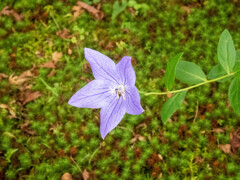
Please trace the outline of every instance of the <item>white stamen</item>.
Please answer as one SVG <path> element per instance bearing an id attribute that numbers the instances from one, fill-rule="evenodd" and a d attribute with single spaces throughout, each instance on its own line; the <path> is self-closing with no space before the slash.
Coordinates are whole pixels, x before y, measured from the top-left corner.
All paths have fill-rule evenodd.
<path id="1" fill-rule="evenodd" d="M 125 93 L 126 87 L 123 85 L 119 85 L 118 87 L 114 88 L 110 88 L 110 92 L 113 94 L 116 94 L 117 96 L 118 99 L 121 95 L 125 101 Z"/>

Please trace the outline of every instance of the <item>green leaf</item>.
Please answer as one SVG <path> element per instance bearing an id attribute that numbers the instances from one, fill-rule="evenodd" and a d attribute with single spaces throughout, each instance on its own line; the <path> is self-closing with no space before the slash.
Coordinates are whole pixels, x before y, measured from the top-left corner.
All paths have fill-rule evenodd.
<path id="1" fill-rule="evenodd" d="M 209 79 L 214 79 L 227 75 L 227 74 L 220 64 L 219 64 L 215 66 L 210 70 L 210 71 L 208 75 L 207 75 Z M 223 79 L 217 81 L 219 82 L 223 82 L 228 80 L 232 78 L 232 76 L 230 76 Z"/>
<path id="2" fill-rule="evenodd" d="M 113 5 L 112 19 L 115 19 L 121 12 L 125 10 L 128 4 L 126 0 L 123 0 L 122 3 L 122 4 L 120 7 L 119 1 L 115 1 Z"/>
<path id="3" fill-rule="evenodd" d="M 236 63 L 240 63 L 240 50 L 237 50 L 236 53 Z"/>
<path id="4" fill-rule="evenodd" d="M 161 112 L 161 118 L 163 123 L 165 124 L 170 117 L 172 116 L 175 111 L 177 111 L 183 102 L 186 95 L 187 91 L 183 91 L 183 92 L 178 93 L 173 96 L 166 101 L 163 106 Z"/>
<path id="5" fill-rule="evenodd" d="M 234 72 L 238 72 L 233 75 L 236 77 L 240 77 L 240 50 L 237 50 L 236 53 L 236 62 L 234 68 Z"/>
<path id="6" fill-rule="evenodd" d="M 234 68 L 235 71 L 236 67 L 239 67 L 240 65 L 240 50 L 237 50 L 236 53 L 236 60 Z"/>
<path id="7" fill-rule="evenodd" d="M 170 61 L 167 65 L 167 66 L 164 79 L 167 90 L 171 90 L 173 86 L 175 78 L 176 72 L 176 68 L 177 64 L 182 56 L 183 54 L 184 53 L 180 53 L 178 54 L 170 60 Z"/>
<path id="8" fill-rule="evenodd" d="M 219 40 L 217 52 L 218 56 L 218 59 L 223 68 L 227 73 L 227 74 L 231 73 L 232 70 L 235 64 L 236 58 L 235 60 L 236 54 L 236 52 L 232 38 L 229 32 L 225 29 L 221 35 Z"/>
<path id="9" fill-rule="evenodd" d="M 176 74 L 176 78 L 182 82 L 188 84 L 198 84 L 207 81 L 206 76 L 199 66 L 191 62 L 185 61 L 180 61 L 177 65 Z"/>
<path id="10" fill-rule="evenodd" d="M 233 109 L 236 114 L 240 115 L 240 78 L 235 77 L 231 83 L 229 87 L 228 94 L 230 105 L 231 105 Z"/>

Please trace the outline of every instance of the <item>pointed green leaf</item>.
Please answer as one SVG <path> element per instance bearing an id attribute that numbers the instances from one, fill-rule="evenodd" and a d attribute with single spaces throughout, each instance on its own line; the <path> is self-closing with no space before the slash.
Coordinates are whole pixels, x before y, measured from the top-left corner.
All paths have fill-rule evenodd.
<path id="1" fill-rule="evenodd" d="M 231 73 L 232 70 L 235 64 L 236 58 L 235 60 L 236 54 L 236 52 L 232 38 L 229 32 L 225 29 L 221 35 L 219 40 L 217 52 L 218 56 L 219 63 L 221 64 L 223 68 L 227 73 L 227 74 Z"/>
<path id="2" fill-rule="evenodd" d="M 206 76 L 199 66 L 191 62 L 185 61 L 180 61 L 177 65 L 176 74 L 176 78 L 182 82 L 188 84 L 197 84 L 201 83 L 205 81 L 207 81 Z"/>
<path id="3" fill-rule="evenodd" d="M 239 67 L 240 65 L 240 50 L 237 50 L 236 53 L 236 60 L 234 68 L 235 71 L 236 67 Z"/>
<path id="4" fill-rule="evenodd" d="M 237 50 L 236 53 L 236 63 L 240 63 L 240 50 Z"/>
<path id="5" fill-rule="evenodd" d="M 183 102 L 186 95 L 187 91 L 183 91 L 183 92 L 178 93 L 173 96 L 166 101 L 163 106 L 161 112 L 161 118 L 163 123 L 165 124 L 170 117 L 172 116 L 175 111 L 177 111 Z"/>
<path id="6" fill-rule="evenodd" d="M 240 115 L 240 78 L 235 77 L 231 83 L 229 87 L 228 94 L 228 96 L 230 104 L 231 105 L 233 109 L 236 114 Z"/>
<path id="7" fill-rule="evenodd" d="M 236 62 L 234 68 L 234 72 L 237 72 L 233 75 L 236 77 L 240 77 L 240 50 L 237 50 L 236 53 Z"/>
<path id="8" fill-rule="evenodd" d="M 119 14 L 125 10 L 128 4 L 126 0 L 124 0 L 121 2 L 121 6 L 119 2 L 120 1 L 115 1 L 113 5 L 112 19 L 115 19 Z"/>
<path id="9" fill-rule="evenodd" d="M 220 64 L 219 64 L 215 66 L 210 70 L 210 71 L 208 75 L 207 75 L 209 79 L 215 79 L 220 77 L 223 76 L 227 75 L 227 74 Z M 232 76 L 230 76 L 223 79 L 217 81 L 219 82 L 223 82 L 228 80 L 232 78 Z"/>
<path id="10" fill-rule="evenodd" d="M 167 90 L 171 90 L 173 86 L 175 78 L 176 72 L 176 68 L 177 64 L 182 56 L 183 54 L 184 53 L 180 53 L 178 54 L 170 60 L 170 61 L 167 65 L 167 66 L 164 79 Z"/>

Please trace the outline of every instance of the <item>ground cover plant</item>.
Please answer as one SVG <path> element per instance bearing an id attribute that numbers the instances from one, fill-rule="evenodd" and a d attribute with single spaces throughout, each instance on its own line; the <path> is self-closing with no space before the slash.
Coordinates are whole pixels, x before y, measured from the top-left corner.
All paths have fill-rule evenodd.
<path id="1" fill-rule="evenodd" d="M 239 179 L 240 132 L 237 100 L 239 93 L 228 93 L 232 90 L 236 92 L 239 74 L 235 73 L 233 79 L 205 84 L 189 91 L 175 113 L 171 112 L 172 117 L 164 116 L 161 112 L 164 108 L 164 102 L 169 102 L 174 95 L 161 96 L 146 94 L 150 92 L 164 92 L 190 87 L 181 82 L 189 84 L 179 76 L 179 66 L 186 67 L 186 62 L 196 63 L 202 73 L 207 74 L 207 79 L 215 79 L 238 70 L 240 42 L 238 8 L 240 4 L 236 1 L 159 1 L 155 0 L 147 1 L 107 1 L 101 0 L 65 1 L 20 0 L 16 1 L 4 0 L 0 4 L 0 166 L 0 179 L 139 179 Z M 126 114 L 119 125 L 102 140 L 100 133 L 100 114 L 98 109 L 80 109 L 70 106 L 67 102 L 73 94 L 94 79 L 91 69 L 84 56 L 84 46 L 94 49 L 106 55 L 117 63 L 124 56 L 132 56 L 131 62 L 136 74 L 136 86 L 140 93 L 144 113 L 136 116 Z M 235 66 L 229 61 L 222 60 L 219 48 L 221 38 L 228 38 L 230 33 L 236 50 Z M 176 81 L 173 85 L 169 64 L 180 59 L 176 68 Z M 227 45 L 227 54 L 231 46 Z M 221 72 L 218 77 L 215 72 Z"/>

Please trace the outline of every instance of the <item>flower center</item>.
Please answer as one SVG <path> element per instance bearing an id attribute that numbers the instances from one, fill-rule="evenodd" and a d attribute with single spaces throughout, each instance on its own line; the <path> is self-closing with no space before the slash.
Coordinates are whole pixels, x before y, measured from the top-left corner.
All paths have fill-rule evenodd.
<path id="1" fill-rule="evenodd" d="M 116 88 L 115 89 L 115 94 L 116 92 L 118 99 L 121 95 L 124 99 L 125 101 L 125 91 L 126 89 L 124 85 L 120 85 Z"/>

